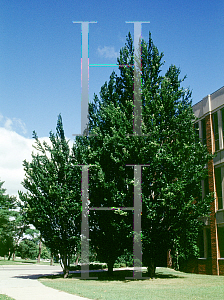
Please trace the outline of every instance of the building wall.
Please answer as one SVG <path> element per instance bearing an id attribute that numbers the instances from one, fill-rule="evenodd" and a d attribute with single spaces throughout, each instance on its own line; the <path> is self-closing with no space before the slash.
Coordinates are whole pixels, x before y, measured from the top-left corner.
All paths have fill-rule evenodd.
<path id="1" fill-rule="evenodd" d="M 189 261 L 185 267 L 186 271 L 199 273 L 203 274 L 224 275 L 224 141 L 223 143 L 224 135 L 224 87 L 223 87 L 212 94 L 207 96 L 193 106 L 194 113 L 197 118 L 197 128 L 199 128 L 199 137 L 205 144 L 205 132 L 203 133 L 206 129 L 206 143 L 209 153 L 216 153 L 216 157 L 212 160 L 208 162 L 208 187 L 210 192 L 214 192 L 215 198 L 211 205 L 211 211 L 209 223 L 205 226 L 203 235 L 204 241 L 204 251 L 200 251 L 205 256 L 193 261 Z M 206 233 L 206 227 L 208 231 L 210 236 Z M 206 183 L 202 182 L 203 189 L 205 184 Z"/>

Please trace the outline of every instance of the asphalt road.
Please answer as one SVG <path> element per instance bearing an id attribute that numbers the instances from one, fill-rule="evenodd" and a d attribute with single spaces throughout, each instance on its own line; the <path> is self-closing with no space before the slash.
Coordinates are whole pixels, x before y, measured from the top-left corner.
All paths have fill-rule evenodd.
<path id="1" fill-rule="evenodd" d="M 87 298 L 76 296 L 47 287 L 40 283 L 37 278 L 45 275 L 61 273 L 62 269 L 58 266 L 36 265 L 24 264 L 26 265 L 0 265 L 0 294 L 5 294 L 17 300 L 65 300 L 88 300 Z"/>

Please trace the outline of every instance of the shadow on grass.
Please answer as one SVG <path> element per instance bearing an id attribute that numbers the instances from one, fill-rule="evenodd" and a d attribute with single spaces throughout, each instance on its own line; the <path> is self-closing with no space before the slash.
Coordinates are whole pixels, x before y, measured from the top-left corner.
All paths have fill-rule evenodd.
<path id="1" fill-rule="evenodd" d="M 145 272 L 142 273 L 142 278 L 138 279 L 134 279 L 132 270 L 114 270 L 113 274 L 109 275 L 106 270 L 96 270 L 98 271 L 93 271 L 89 273 L 89 278 L 82 279 L 83 280 L 89 280 L 110 281 L 121 281 L 128 282 L 134 280 L 148 280 L 149 278 L 147 273 Z M 184 276 L 170 273 L 162 272 L 156 272 L 155 277 L 153 280 L 160 279 L 185 278 Z M 69 274 L 68 278 L 71 279 L 81 279 L 81 273 L 79 272 L 81 271 L 77 271 Z M 67 280 L 63 278 L 63 274 L 60 274 L 56 275 L 51 275 L 40 278 L 43 279 L 58 279 L 60 278 L 65 280 Z M 91 277 L 97 277 L 98 279 L 91 278 Z"/>
<path id="2" fill-rule="evenodd" d="M 60 274 L 55 275 L 43 274 L 44 273 L 40 274 L 26 275 L 17 275 L 12 278 L 28 279 L 32 279 L 35 280 L 39 278 L 46 278 L 50 279 L 63 278 L 63 275 L 61 271 Z"/>
<path id="3" fill-rule="evenodd" d="M 169 279 L 172 278 L 185 278 L 185 276 L 179 275 L 181 274 L 177 275 L 170 273 L 156 272 L 155 277 L 156 278 L 164 279 L 169 278 Z"/>

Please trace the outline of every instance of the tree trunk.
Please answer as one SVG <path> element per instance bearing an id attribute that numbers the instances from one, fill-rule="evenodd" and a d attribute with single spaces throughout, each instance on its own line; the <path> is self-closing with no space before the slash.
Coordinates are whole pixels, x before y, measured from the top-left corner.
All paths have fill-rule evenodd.
<path id="1" fill-rule="evenodd" d="M 114 262 L 113 261 L 109 261 L 108 264 L 108 275 L 113 275 L 113 268 Z"/>
<path id="2" fill-rule="evenodd" d="M 172 268 L 173 263 L 172 260 L 171 249 L 167 250 L 167 266 L 168 268 Z"/>
<path id="3" fill-rule="evenodd" d="M 10 260 L 12 255 L 12 253 L 9 249 L 9 253 L 8 260 Z"/>
<path id="4" fill-rule="evenodd" d="M 12 256 L 13 261 L 15 261 L 15 251 Z"/>
<path id="5" fill-rule="evenodd" d="M 79 265 L 78 264 L 79 258 L 79 254 L 78 254 L 75 262 L 75 266 Z"/>
<path id="6" fill-rule="evenodd" d="M 69 266 L 70 264 L 69 259 L 67 254 L 65 254 L 62 256 L 63 268 L 64 278 L 67 278 L 69 274 Z"/>
<path id="7" fill-rule="evenodd" d="M 39 247 L 38 259 L 37 263 L 40 263 L 41 252 L 42 248 L 42 241 L 40 236 Z"/>
<path id="8" fill-rule="evenodd" d="M 156 268 L 154 260 L 151 260 L 148 265 L 148 275 L 150 278 L 154 278 L 155 276 L 155 275 Z"/>
<path id="9" fill-rule="evenodd" d="M 53 264 L 53 255 L 51 255 L 50 265 L 52 266 Z"/>

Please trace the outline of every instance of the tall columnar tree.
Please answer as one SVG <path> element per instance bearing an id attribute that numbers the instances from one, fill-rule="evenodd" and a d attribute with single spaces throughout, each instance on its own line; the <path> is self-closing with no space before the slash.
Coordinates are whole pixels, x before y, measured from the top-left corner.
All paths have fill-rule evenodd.
<path id="1" fill-rule="evenodd" d="M 92 123 L 90 123 L 90 129 L 92 133 L 97 135 L 91 138 L 85 137 L 77 137 L 74 149 L 75 156 L 80 158 L 84 164 L 92 164 L 89 170 L 89 184 L 90 206 L 97 207 L 111 208 L 116 207 L 133 207 L 133 190 L 128 187 L 128 181 L 133 180 L 133 170 L 129 167 L 125 167 L 125 162 L 133 163 L 130 158 L 129 148 L 134 146 L 129 144 L 130 139 L 126 139 L 126 126 L 127 122 L 124 110 L 120 109 L 116 99 L 112 99 L 108 96 L 108 102 L 103 103 L 103 106 L 98 110 L 94 107 L 90 107 L 90 118 L 91 122 L 96 122 L 96 126 L 92 127 Z M 90 211 L 89 215 L 90 221 L 90 235 L 91 243 L 97 254 L 97 259 L 108 263 L 108 273 L 112 272 L 114 263 L 118 256 L 123 254 L 125 249 L 131 250 L 133 245 L 132 240 L 133 215 L 131 211 L 123 212 L 115 209 L 110 211 Z M 109 87 L 113 96 L 114 90 L 114 74 L 112 74 Z M 102 97 L 107 100 L 107 86 L 105 85 L 101 90 Z M 96 96 L 95 105 L 101 105 Z M 131 101 L 128 108 L 132 109 Z"/>
<path id="2" fill-rule="evenodd" d="M 144 210 L 142 224 L 143 233 L 144 257 L 145 262 L 153 272 L 160 259 L 161 253 L 160 249 L 166 249 L 170 248 L 181 256 L 186 258 L 190 255 L 197 255 L 197 241 L 198 231 L 201 225 L 199 217 L 209 213 L 211 198 L 209 195 L 202 199 L 201 180 L 206 177 L 207 172 L 204 167 L 211 157 L 208 153 L 206 148 L 200 143 L 195 141 L 195 135 L 193 127 L 193 123 L 194 117 L 190 101 L 191 93 L 187 90 L 181 89 L 181 81 L 179 78 L 180 71 L 175 66 L 171 66 L 166 73 L 156 91 L 153 98 L 148 92 L 147 86 L 143 93 L 146 104 L 146 108 L 149 108 L 149 122 L 145 122 L 146 131 L 151 134 L 153 146 L 154 156 L 145 154 L 151 167 L 143 173 L 143 182 L 148 184 L 143 184 L 143 200 Z M 148 152 L 147 144 L 142 151 Z"/>
<path id="3" fill-rule="evenodd" d="M 195 134 L 193 128 L 194 115 L 191 106 L 191 94 L 189 90 L 181 87 L 183 80 L 179 79 L 180 70 L 172 64 L 163 77 L 161 73 L 163 56 L 154 45 L 150 34 L 148 43 L 142 41 L 141 59 L 138 63 L 141 68 L 142 131 L 143 135 L 133 135 L 133 92 L 134 70 L 130 66 L 134 64 L 134 52 L 132 39 L 129 33 L 125 47 L 121 49 L 119 60 L 120 77 L 113 72 L 109 81 L 101 87 L 100 98 L 96 96 L 89 107 L 89 137 L 77 137 L 75 150 L 85 164 L 95 164 L 90 170 L 90 198 L 91 206 L 117 207 L 122 206 L 133 206 L 133 170 L 126 164 L 145 164 L 150 165 L 142 169 L 142 198 L 143 202 L 142 225 L 143 261 L 148 267 L 149 275 L 153 276 L 161 256 L 161 249 L 167 250 L 171 249 L 186 257 L 197 252 L 196 242 L 198 230 L 200 226 L 199 217 L 208 214 L 211 198 L 208 196 L 202 199 L 201 188 L 201 181 L 206 175 L 205 166 L 210 157 L 205 147 L 199 142 L 195 142 Z M 112 266 L 115 258 L 126 248 L 130 250 L 131 242 L 132 218 L 127 214 L 95 211 L 90 219 L 92 223 L 91 240 L 98 254 Z"/>
<path id="4" fill-rule="evenodd" d="M 81 174 L 80 169 L 75 166 L 74 157 L 72 156 L 69 144 L 65 137 L 61 116 L 59 114 L 56 130 L 56 134 L 50 132 L 50 146 L 45 140 L 42 144 L 34 131 L 33 135 L 35 140 L 35 144 L 34 148 L 37 150 L 37 154 L 32 153 L 32 162 L 24 161 L 25 178 L 22 184 L 27 191 L 19 193 L 21 199 L 24 204 L 24 209 L 28 219 L 40 232 L 46 246 L 50 248 L 52 254 L 60 254 L 65 278 L 68 276 L 70 260 L 71 255 L 75 253 L 80 242 L 81 220 L 81 189 L 80 185 L 81 179 Z"/>

